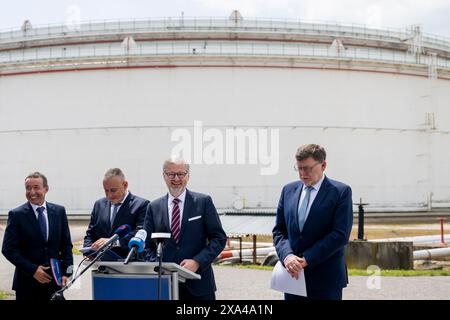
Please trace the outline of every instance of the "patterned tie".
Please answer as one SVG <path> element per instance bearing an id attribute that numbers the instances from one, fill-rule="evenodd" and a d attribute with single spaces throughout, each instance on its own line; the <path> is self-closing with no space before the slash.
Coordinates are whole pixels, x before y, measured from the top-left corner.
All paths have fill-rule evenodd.
<path id="1" fill-rule="evenodd" d="M 180 209 L 178 204 L 182 201 L 176 197 L 173 201 L 172 219 L 171 226 L 171 230 L 173 238 L 174 239 L 176 243 L 178 243 L 180 239 Z"/>
<path id="2" fill-rule="evenodd" d="M 110 217 L 110 225 L 113 226 L 114 221 L 118 211 L 122 203 L 118 203 L 113 205 L 113 211 Z"/>
<path id="3" fill-rule="evenodd" d="M 38 222 L 44 239 L 47 241 L 47 226 L 45 217 L 43 211 L 44 213 L 45 208 L 43 207 L 39 207 L 35 210 L 38 212 Z"/>
<path id="4" fill-rule="evenodd" d="M 310 193 L 313 188 L 310 186 L 305 189 L 305 196 L 298 209 L 298 220 L 300 232 L 302 231 L 306 218 L 307 209 L 309 204 L 310 197 Z"/>

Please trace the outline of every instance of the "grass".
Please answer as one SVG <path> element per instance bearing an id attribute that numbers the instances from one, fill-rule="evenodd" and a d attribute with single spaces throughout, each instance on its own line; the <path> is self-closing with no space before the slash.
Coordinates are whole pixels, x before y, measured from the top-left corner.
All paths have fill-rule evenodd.
<path id="1" fill-rule="evenodd" d="M 427 276 L 450 276 L 450 270 L 381 270 L 380 273 L 381 276 L 400 277 L 406 277 Z M 273 267 L 272 266 L 250 265 L 232 265 L 232 267 L 242 268 L 244 269 L 265 270 L 272 271 Z M 349 276 L 368 276 L 373 275 L 373 271 L 368 273 L 365 269 L 348 269 Z"/>
<path id="2" fill-rule="evenodd" d="M 0 290 L 0 300 L 4 300 L 8 297 L 7 296 L 6 292 Z"/>

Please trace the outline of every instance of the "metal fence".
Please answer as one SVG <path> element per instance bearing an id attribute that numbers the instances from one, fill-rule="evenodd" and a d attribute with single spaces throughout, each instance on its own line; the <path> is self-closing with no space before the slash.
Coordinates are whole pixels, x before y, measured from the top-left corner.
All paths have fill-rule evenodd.
<path id="1" fill-rule="evenodd" d="M 324 45 L 317 45 L 273 42 L 249 41 L 162 41 L 158 42 L 141 42 L 126 48 L 119 42 L 106 44 L 47 47 L 2 51 L 0 53 L 0 63 L 15 63 L 37 61 L 66 60 L 86 59 L 94 57 L 101 58 L 117 57 L 158 56 L 229 56 L 282 57 L 308 57 L 350 60 L 366 60 L 393 63 L 424 65 L 432 65 L 443 68 L 450 68 L 450 59 L 436 58 L 424 55 L 418 55 L 392 50 L 373 48 L 364 48 L 350 47 L 345 50 Z"/>
<path id="2" fill-rule="evenodd" d="M 0 30 L 0 44 L 15 41 L 44 39 L 68 36 L 75 36 L 146 32 L 183 31 L 234 32 L 263 32 L 293 34 L 328 35 L 333 36 L 349 36 L 354 38 L 371 39 L 403 42 L 410 40 L 415 36 L 410 28 L 370 28 L 365 25 L 357 24 L 347 24 L 325 21 L 311 21 L 253 18 L 237 20 L 213 17 L 169 17 L 167 18 L 155 18 L 124 20 L 96 20 L 74 23 L 39 25 L 35 26 L 25 25 L 21 28 L 13 28 Z M 422 33 L 421 38 L 422 44 L 428 46 L 450 51 L 450 39 L 445 37 Z"/>

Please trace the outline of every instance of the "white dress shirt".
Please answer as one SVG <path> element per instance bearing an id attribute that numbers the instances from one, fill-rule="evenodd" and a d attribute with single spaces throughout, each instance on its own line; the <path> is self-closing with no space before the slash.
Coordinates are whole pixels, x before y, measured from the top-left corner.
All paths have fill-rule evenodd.
<path id="1" fill-rule="evenodd" d="M 43 205 L 35 205 L 31 203 L 29 204 L 31 205 L 34 212 L 37 220 L 38 220 L 38 217 L 39 213 L 37 212 L 37 208 L 40 207 L 44 207 L 44 211 L 43 212 L 45 219 L 47 232 L 46 239 L 48 239 L 49 233 L 48 212 L 47 214 L 47 212 L 46 201 L 44 201 Z"/>
<path id="2" fill-rule="evenodd" d="M 173 201 L 175 198 L 169 192 L 168 195 L 168 210 L 169 220 L 169 224 L 170 230 L 172 227 L 172 214 L 174 205 Z M 180 211 L 180 231 L 181 229 L 181 223 L 183 215 L 185 199 L 186 195 L 186 188 L 181 195 L 177 197 L 180 201 L 178 204 Z"/>
<path id="3" fill-rule="evenodd" d="M 124 197 L 120 202 L 121 203 L 119 207 L 118 205 L 117 213 L 119 211 L 125 200 L 128 196 L 129 195 L 129 191 L 127 189 L 127 192 Z M 116 205 L 112 204 L 111 203 L 110 210 L 110 221 L 112 216 L 114 210 L 114 206 Z"/>
<path id="4" fill-rule="evenodd" d="M 305 220 L 306 221 L 310 211 L 310 209 L 319 191 L 325 177 L 324 173 L 322 176 L 320 180 L 315 184 L 311 186 L 312 188 L 310 192 L 310 197 L 306 213 Z M 304 199 L 306 194 L 306 188 L 308 187 L 303 184 L 303 186 L 299 203 L 297 209 L 297 211 Z"/>

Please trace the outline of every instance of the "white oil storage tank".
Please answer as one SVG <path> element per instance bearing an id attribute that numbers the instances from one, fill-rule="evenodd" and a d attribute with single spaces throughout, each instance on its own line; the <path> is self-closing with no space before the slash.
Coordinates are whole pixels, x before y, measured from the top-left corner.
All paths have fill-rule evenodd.
<path id="1" fill-rule="evenodd" d="M 450 207 L 450 40 L 425 33 L 416 26 L 403 29 L 379 29 L 353 25 L 265 19 L 249 19 L 236 15 L 229 18 L 176 18 L 85 22 L 76 26 L 67 25 L 31 26 L 25 29 L 1 30 L 0 38 L 0 210 L 2 214 L 25 201 L 23 179 L 30 172 L 37 170 L 47 175 L 50 187 L 49 200 L 65 205 L 69 214 L 89 214 L 95 200 L 103 195 L 101 182 L 104 172 L 111 167 L 121 167 L 128 178 L 132 192 L 152 200 L 166 192 L 162 176 L 162 163 L 170 154 L 180 152 L 192 162 L 189 188 L 210 194 L 219 209 L 275 209 L 283 185 L 299 178 L 293 169 L 295 151 L 300 144 L 315 143 L 323 145 L 328 153 L 327 175 L 351 185 L 354 200 L 371 203 L 366 210 L 392 212 Z"/>

